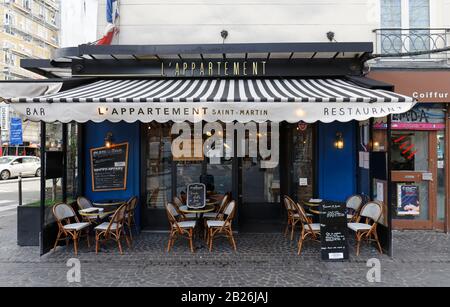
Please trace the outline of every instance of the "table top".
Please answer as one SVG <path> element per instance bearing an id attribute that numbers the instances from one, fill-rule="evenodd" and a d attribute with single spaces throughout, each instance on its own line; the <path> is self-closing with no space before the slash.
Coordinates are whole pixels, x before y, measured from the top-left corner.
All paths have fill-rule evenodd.
<path id="1" fill-rule="evenodd" d="M 179 209 L 181 212 L 186 213 L 206 213 L 211 212 L 215 210 L 215 206 L 213 205 L 208 204 L 203 208 L 195 209 L 191 209 L 186 206 L 180 206 Z"/>
<path id="2" fill-rule="evenodd" d="M 108 216 L 114 214 L 115 211 L 111 211 L 91 212 L 83 212 L 83 210 L 78 211 L 78 212 L 81 216 L 88 217 L 96 217 L 100 218 L 100 219 Z"/>
<path id="3" fill-rule="evenodd" d="M 110 206 L 119 206 L 125 203 L 127 201 L 123 200 L 100 200 L 98 201 L 94 201 L 93 204 L 95 206 L 99 206 L 103 207 Z"/>

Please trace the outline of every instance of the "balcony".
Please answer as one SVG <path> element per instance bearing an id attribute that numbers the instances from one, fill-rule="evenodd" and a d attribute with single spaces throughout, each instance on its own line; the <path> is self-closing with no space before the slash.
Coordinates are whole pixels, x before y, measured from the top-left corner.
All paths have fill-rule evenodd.
<path id="1" fill-rule="evenodd" d="M 449 51 L 443 52 L 427 54 L 403 55 L 406 53 L 429 51 L 450 47 L 450 28 L 412 28 L 408 29 L 400 28 L 383 28 L 373 30 L 375 37 L 375 53 L 383 56 L 376 61 L 385 62 L 398 62 L 413 61 L 416 63 L 420 62 L 424 65 L 436 65 L 436 63 L 447 63 L 449 59 Z"/>

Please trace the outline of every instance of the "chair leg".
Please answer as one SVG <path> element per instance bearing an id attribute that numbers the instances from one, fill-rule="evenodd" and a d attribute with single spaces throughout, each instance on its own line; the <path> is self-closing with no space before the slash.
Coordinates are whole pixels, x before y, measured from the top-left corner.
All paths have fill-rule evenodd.
<path id="1" fill-rule="evenodd" d="M 356 255 L 359 256 L 360 252 L 360 251 L 361 235 L 356 234 L 358 235 L 356 235 L 357 243 L 357 248 Z"/>
<path id="2" fill-rule="evenodd" d="M 78 252 L 78 236 L 76 233 L 75 236 L 73 238 L 74 244 L 74 248 L 75 256 L 77 256 Z"/>
<path id="3" fill-rule="evenodd" d="M 96 245 L 95 250 L 96 254 L 98 254 L 99 246 L 99 236 L 97 232 L 96 233 L 95 235 L 96 239 Z"/>
<path id="4" fill-rule="evenodd" d="M 290 222 L 289 218 L 288 220 L 284 231 L 284 236 L 287 236 L 288 234 Z"/>
<path id="5" fill-rule="evenodd" d="M 214 229 L 210 228 L 210 233 L 209 240 L 210 240 L 209 245 L 209 249 L 210 253 L 212 251 L 213 239 L 213 230 Z"/>
<path id="6" fill-rule="evenodd" d="M 191 252 L 194 253 L 193 238 L 193 229 L 189 229 L 189 240 Z"/>
<path id="7" fill-rule="evenodd" d="M 129 234 L 129 238 L 132 242 L 133 241 L 132 228 L 132 223 L 131 220 L 129 225 L 126 226 L 128 226 Z"/>
<path id="8" fill-rule="evenodd" d="M 290 240 L 292 241 L 294 236 L 295 224 L 293 221 L 291 224 L 291 233 Z"/>
<path id="9" fill-rule="evenodd" d="M 378 236 L 375 230 L 374 233 L 374 237 L 376 241 L 380 254 L 383 254 L 382 248 L 380 243 L 379 240 Z"/>
<path id="10" fill-rule="evenodd" d="M 300 255 L 302 250 L 302 248 L 304 237 L 304 230 L 302 230 L 302 231 L 299 238 L 298 245 L 298 255 Z"/>
<path id="11" fill-rule="evenodd" d="M 126 233 L 124 233 L 127 246 L 127 247 L 131 249 L 132 247 L 132 239 L 128 237 Z M 131 234 L 130 235 L 131 237 Z"/>
<path id="12" fill-rule="evenodd" d="M 57 245 L 57 244 L 60 238 L 61 234 L 61 233 L 59 230 L 57 236 L 53 249 L 55 252 Z"/>
<path id="13" fill-rule="evenodd" d="M 172 233 L 170 233 L 169 238 L 168 244 L 167 247 L 167 252 L 170 252 L 171 247 L 173 238 L 172 237 Z"/>
<path id="14" fill-rule="evenodd" d="M 118 246 L 120 254 L 123 255 L 122 244 L 121 246 L 120 238 L 118 238 L 117 241 Z"/>
<path id="15" fill-rule="evenodd" d="M 237 250 L 235 240 L 232 232 L 230 229 L 230 237 L 232 245 L 232 246 L 235 252 Z"/>

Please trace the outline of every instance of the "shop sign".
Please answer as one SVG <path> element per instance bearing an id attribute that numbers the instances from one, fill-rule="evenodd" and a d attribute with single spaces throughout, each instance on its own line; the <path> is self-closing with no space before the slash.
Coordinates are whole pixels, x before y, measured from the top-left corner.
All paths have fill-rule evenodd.
<path id="1" fill-rule="evenodd" d="M 368 74 L 368 77 L 373 79 L 392 84 L 395 88 L 395 92 L 409 96 L 411 96 L 419 102 L 442 103 L 450 103 L 450 71 L 373 71 Z"/>
<path id="2" fill-rule="evenodd" d="M 416 216 L 420 215 L 420 205 L 419 190 L 419 186 L 415 185 L 406 184 L 399 183 L 397 186 L 397 216 Z"/>
<path id="3" fill-rule="evenodd" d="M 184 77 L 188 76 L 191 77 L 195 76 L 202 77 L 225 76 L 231 76 L 235 77 L 244 76 L 266 76 L 266 61 L 235 61 L 219 60 L 217 61 L 185 61 L 163 62 L 161 64 L 161 76 L 170 77 Z"/>
<path id="4" fill-rule="evenodd" d="M 242 122 L 264 122 L 269 120 L 275 122 L 286 121 L 292 123 L 304 122 L 309 123 L 320 121 L 327 123 L 337 120 L 343 122 L 354 120 L 360 121 L 375 117 L 384 117 L 390 114 L 403 113 L 410 109 L 414 103 L 405 102 L 391 103 L 374 103 L 364 102 L 352 104 L 344 102 L 326 103 L 322 102 L 312 103 L 303 103 L 281 102 L 274 103 L 260 102 L 231 103 L 227 102 L 218 102 L 212 103 L 208 102 L 188 103 L 190 102 L 168 103 L 157 102 L 153 103 L 137 102 L 132 103 L 122 102 L 100 103 L 17 103 L 13 104 L 15 111 L 34 121 L 44 121 L 48 122 L 59 121 L 65 123 L 73 121 L 84 122 L 89 121 L 100 122 L 106 120 L 113 122 L 125 121 L 130 122 L 140 121 L 145 123 L 154 121 L 161 122 L 173 121 L 178 122 L 188 121 L 193 122 L 205 121 L 210 122 L 220 121 L 225 122 L 231 122 L 235 121 Z"/>
<path id="5" fill-rule="evenodd" d="M 400 114 L 392 114 L 392 129 L 401 130 L 445 130 L 445 114 L 441 108 L 436 108 L 416 107 L 404 113 Z M 384 120 L 380 122 L 374 122 L 374 129 L 386 129 L 387 124 Z"/>
<path id="6" fill-rule="evenodd" d="M 192 183 L 194 184 L 189 184 L 187 187 L 187 207 L 192 209 L 196 209 L 203 208 L 206 206 L 206 188 L 205 184 L 201 183 Z"/>
<path id="7" fill-rule="evenodd" d="M 11 118 L 10 129 L 10 140 L 9 144 L 12 146 L 16 146 L 24 144 L 23 143 L 23 136 L 22 123 L 22 119 L 20 118 Z"/>

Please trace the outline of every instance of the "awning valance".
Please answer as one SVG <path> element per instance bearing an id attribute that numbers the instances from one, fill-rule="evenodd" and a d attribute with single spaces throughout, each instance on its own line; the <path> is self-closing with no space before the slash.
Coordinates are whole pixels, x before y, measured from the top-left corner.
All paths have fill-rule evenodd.
<path id="1" fill-rule="evenodd" d="M 188 121 L 195 122 L 202 121 L 245 122 L 252 121 L 261 122 L 265 121 L 312 122 L 318 121 L 327 122 L 336 121 L 364 120 L 373 117 L 381 117 L 391 114 L 407 112 L 414 104 L 414 100 L 406 96 L 383 90 L 373 90 L 364 88 L 344 79 L 198 79 L 113 80 L 103 80 L 54 94 L 38 97 L 12 98 L 13 109 L 32 120 L 55 121 L 67 122 L 74 121 L 80 122 L 93 121 L 97 122 L 108 120 L 113 122 L 124 121 L 131 122 L 138 121 L 147 122 Z"/>

